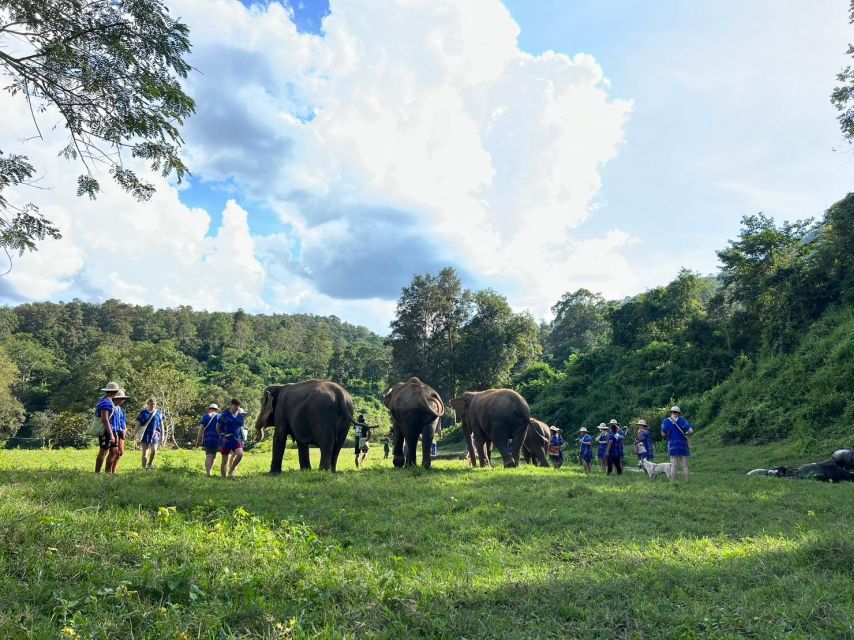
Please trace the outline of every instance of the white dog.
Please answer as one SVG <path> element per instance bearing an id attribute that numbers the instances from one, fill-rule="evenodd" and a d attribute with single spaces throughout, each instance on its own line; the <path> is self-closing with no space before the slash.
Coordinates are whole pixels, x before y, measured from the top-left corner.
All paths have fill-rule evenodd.
<path id="1" fill-rule="evenodd" d="M 671 463 L 665 463 L 657 464 L 645 459 L 641 461 L 644 470 L 651 480 L 655 480 L 658 475 L 665 475 L 669 477 L 671 467 Z"/>

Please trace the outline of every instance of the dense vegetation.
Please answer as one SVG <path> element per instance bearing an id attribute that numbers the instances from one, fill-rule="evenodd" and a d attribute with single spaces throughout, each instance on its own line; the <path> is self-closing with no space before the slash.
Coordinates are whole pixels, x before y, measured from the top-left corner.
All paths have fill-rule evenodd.
<path id="1" fill-rule="evenodd" d="M 94 477 L 91 451 L 0 451 L 0 638 L 267 638 L 645 638 L 848 638 L 854 634 L 854 583 L 850 576 L 854 552 L 850 513 L 854 485 L 744 477 L 743 471 L 754 466 L 793 462 L 794 454 L 780 445 L 722 450 L 703 447 L 691 485 L 651 482 L 637 473 L 616 477 L 582 474 L 578 468 L 467 469 L 461 461 L 439 461 L 432 472 L 402 472 L 372 453 L 366 469 L 354 470 L 352 456 L 342 456 L 339 474 L 288 472 L 277 478 L 266 477 L 270 454 L 265 443 L 248 453 L 234 481 L 204 478 L 202 452 L 165 451 L 152 474 L 136 468 L 136 455 L 128 455 L 117 477 Z M 295 452 L 289 450 L 285 467 L 296 469 Z"/>
<path id="2" fill-rule="evenodd" d="M 767 442 L 795 436 L 803 450 L 825 451 L 844 444 L 852 419 L 854 388 L 854 193 L 828 209 L 822 220 L 778 224 L 761 214 L 745 217 L 740 235 L 718 253 L 722 269 L 712 278 L 683 271 L 670 283 L 623 301 L 611 301 L 584 289 L 565 294 L 554 306 L 554 320 L 538 326 L 529 314 L 514 312 L 504 297 L 493 291 L 466 291 L 453 269 L 417 276 L 402 293 L 388 339 L 332 317 L 273 315 L 269 316 L 130 306 L 111 299 L 103 303 L 35 303 L 0 310 L 0 437 L 44 438 L 56 445 L 86 443 L 81 435 L 97 389 L 109 378 L 127 386 L 137 404 L 153 393 L 167 409 L 179 445 L 192 439 L 198 415 L 207 403 L 239 396 L 253 415 L 264 385 L 321 376 L 344 384 L 373 424 L 388 425 L 388 416 L 380 402 L 381 393 L 393 382 L 417 374 L 448 398 L 461 391 L 511 385 L 520 390 L 541 419 L 575 429 L 615 417 L 624 422 L 642 417 L 654 424 L 672 402 L 679 402 L 697 424 L 727 442 Z"/>

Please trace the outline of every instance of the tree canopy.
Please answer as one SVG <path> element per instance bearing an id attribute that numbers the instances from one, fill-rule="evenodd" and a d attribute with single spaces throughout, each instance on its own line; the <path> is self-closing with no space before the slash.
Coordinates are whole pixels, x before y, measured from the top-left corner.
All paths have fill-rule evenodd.
<path id="1" fill-rule="evenodd" d="M 178 153 L 182 143 L 179 127 L 194 111 L 194 100 L 184 93 L 180 81 L 191 69 L 185 58 L 190 50 L 189 27 L 170 16 L 168 10 L 160 0 L 0 0 L 0 70 L 11 82 L 5 89 L 21 99 L 21 108 L 31 111 L 35 138 L 41 138 L 41 118 L 46 114 L 58 114 L 69 136 L 59 155 L 82 164 L 83 171 L 77 180 L 77 194 L 94 198 L 100 190 L 99 173 L 105 168 L 114 181 L 140 201 L 150 198 L 155 188 L 126 163 L 131 158 L 142 159 L 164 176 L 174 174 L 180 182 L 188 170 Z M 20 253 L 35 249 L 37 240 L 60 236 L 60 230 L 45 219 L 33 203 L 14 207 L 4 193 L 8 188 L 31 184 L 37 170 L 25 155 L 0 149 L 0 247 Z"/>

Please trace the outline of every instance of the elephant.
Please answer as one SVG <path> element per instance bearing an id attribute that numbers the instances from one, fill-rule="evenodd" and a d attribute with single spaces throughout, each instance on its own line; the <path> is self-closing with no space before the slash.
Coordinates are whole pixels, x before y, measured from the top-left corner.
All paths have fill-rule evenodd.
<path id="1" fill-rule="evenodd" d="M 831 460 L 819 462 L 802 465 L 798 469 L 798 478 L 803 479 L 811 479 L 831 482 L 854 481 L 854 474 L 851 474 Z"/>
<path id="2" fill-rule="evenodd" d="M 430 449 L 436 432 L 441 426 L 441 418 L 444 414 L 445 408 L 439 393 L 416 377 L 412 377 L 407 382 L 399 382 L 384 395 L 383 402 L 390 411 L 393 422 L 393 463 L 395 467 L 412 466 L 416 464 L 418 437 L 422 436 L 422 467 L 429 469 L 431 465 Z M 407 445 L 404 455 L 404 440 Z"/>
<path id="3" fill-rule="evenodd" d="M 526 463 L 532 464 L 536 466 L 549 467 L 548 454 L 548 447 L 551 434 L 548 425 L 537 419 L 531 418 L 523 441 L 522 450 L 522 456 Z"/>
<path id="4" fill-rule="evenodd" d="M 310 469 L 309 445 L 317 446 L 321 451 L 320 469 L 335 471 L 339 454 L 353 421 L 354 407 L 350 394 L 338 384 L 321 380 L 309 380 L 300 382 L 266 387 L 262 402 L 262 409 L 255 424 L 260 440 L 264 439 L 265 427 L 271 426 L 275 427 L 270 475 L 281 474 L 282 462 L 286 447 L 286 440 L 289 435 L 297 444 L 300 469 Z"/>
<path id="5" fill-rule="evenodd" d="M 505 468 L 518 466 L 522 444 L 531 419 L 529 406 L 522 396 L 510 389 L 492 389 L 478 392 L 466 392 L 461 396 L 451 400 L 451 405 L 462 419 L 471 461 L 475 451 L 481 467 L 492 466 L 489 457 L 490 445 L 494 444 L 502 454 L 503 463 Z M 512 439 L 512 449 L 507 445 Z"/>
<path id="6" fill-rule="evenodd" d="M 830 459 L 839 466 L 849 471 L 854 471 L 854 450 L 844 449 L 835 450 Z"/>

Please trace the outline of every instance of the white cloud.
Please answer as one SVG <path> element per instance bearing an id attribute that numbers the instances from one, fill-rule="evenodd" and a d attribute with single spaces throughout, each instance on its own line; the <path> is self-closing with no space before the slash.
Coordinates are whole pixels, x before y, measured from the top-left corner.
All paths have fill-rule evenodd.
<path id="1" fill-rule="evenodd" d="M 247 8 L 236 0 L 174 0 L 171 12 L 190 23 L 196 68 L 187 86 L 197 100 L 197 114 L 186 126 L 187 158 L 197 179 L 235 181 L 246 202 L 263 201 L 289 225 L 289 232 L 258 239 L 249 236 L 246 212 L 231 202 L 216 237 L 208 237 L 209 215 L 181 205 L 176 189 L 161 182 L 153 202 L 139 205 L 112 187 L 94 204 L 74 199 L 65 176 L 49 199 L 69 215 L 61 270 L 35 274 L 37 257 L 22 259 L 13 282 L 50 295 L 75 289 L 71 282 L 110 287 L 109 295 L 163 305 L 336 312 L 369 318 L 378 330 L 389 319 L 398 290 L 417 272 L 453 263 L 474 280 L 492 282 L 514 302 L 541 314 L 567 289 L 594 281 L 605 294 L 621 294 L 637 279 L 618 251 L 631 240 L 619 232 L 584 242 L 574 241 L 571 232 L 589 216 L 600 185 L 600 167 L 616 155 L 632 103 L 612 98 L 601 68 L 591 56 L 547 52 L 536 57 L 518 49 L 519 26 L 498 0 L 366 0 L 333 2 L 321 36 L 297 33 L 286 9 L 275 3 Z M 53 179 L 70 168 L 40 153 Z M 45 245 L 46 260 L 60 249 Z M 14 108 L 4 97 L 0 109 Z"/>

